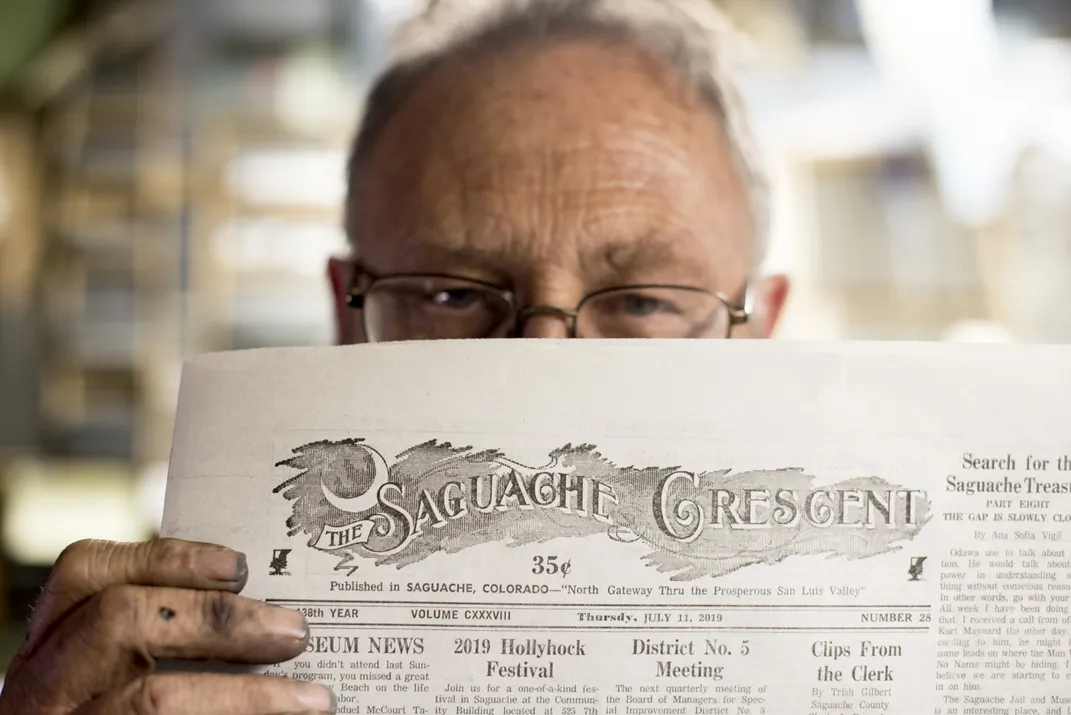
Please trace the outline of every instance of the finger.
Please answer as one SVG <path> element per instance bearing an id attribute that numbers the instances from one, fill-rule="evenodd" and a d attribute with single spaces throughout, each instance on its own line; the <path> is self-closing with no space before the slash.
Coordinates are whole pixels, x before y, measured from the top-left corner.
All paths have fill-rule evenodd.
<path id="1" fill-rule="evenodd" d="M 59 558 L 37 603 L 24 648 L 32 649 L 43 633 L 73 606 L 112 585 L 131 584 L 239 592 L 244 587 L 248 574 L 245 555 L 217 545 L 171 539 L 160 539 L 134 544 L 129 544 L 92 540 L 78 542 L 65 549 Z"/>
<path id="2" fill-rule="evenodd" d="M 40 648 L 21 666 L 20 679 L 38 682 L 42 690 L 65 702 L 81 702 L 152 672 L 157 659 L 188 660 L 213 660 L 236 663 L 270 664 L 290 660 L 305 651 L 309 628 L 302 613 L 224 592 L 127 586 L 111 586 L 81 605 L 45 637 Z"/>
<path id="3" fill-rule="evenodd" d="M 288 712 L 334 713 L 336 708 L 334 694 L 322 685 L 265 676 L 248 676 L 169 674 L 148 676 L 102 696 L 74 711 L 73 715 L 269 715 Z"/>
<path id="4" fill-rule="evenodd" d="M 220 591 L 113 586 L 92 598 L 80 616 L 93 634 L 84 639 L 101 647 L 111 644 L 127 650 L 147 651 L 153 658 L 180 659 L 213 659 L 229 662 L 264 664 L 281 662 L 299 655 L 305 646 L 310 631 L 305 618 L 300 612 Z"/>

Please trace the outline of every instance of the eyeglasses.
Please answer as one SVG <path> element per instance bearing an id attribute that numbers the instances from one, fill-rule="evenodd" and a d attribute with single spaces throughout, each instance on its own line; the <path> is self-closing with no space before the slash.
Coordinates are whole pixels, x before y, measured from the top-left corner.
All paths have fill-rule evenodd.
<path id="1" fill-rule="evenodd" d="M 744 306 L 732 304 L 724 295 L 692 287 L 668 285 L 632 285 L 605 289 L 586 295 L 573 310 L 541 305 L 520 307 L 513 292 L 482 281 L 441 274 L 399 274 L 375 276 L 357 267 L 347 305 L 362 311 L 365 334 L 369 342 L 506 337 L 521 335 L 527 320 L 536 315 L 556 316 L 566 321 L 569 338 L 659 338 L 670 339 L 691 338 L 726 339 L 733 327 L 747 322 L 751 313 L 751 290 L 747 289 Z M 358 287 L 362 275 L 365 279 L 363 288 Z"/>

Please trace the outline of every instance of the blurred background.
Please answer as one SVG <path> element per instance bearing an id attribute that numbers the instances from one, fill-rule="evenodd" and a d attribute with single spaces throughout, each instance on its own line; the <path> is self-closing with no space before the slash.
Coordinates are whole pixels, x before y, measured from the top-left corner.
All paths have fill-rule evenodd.
<path id="1" fill-rule="evenodd" d="M 346 247 L 340 227 L 345 156 L 367 87 L 385 60 L 389 30 L 416 5 L 408 0 L 4 0 L 0 4 L 0 673 L 6 665 L 49 566 L 65 544 L 84 537 L 136 540 L 151 535 L 159 521 L 181 362 L 190 353 L 264 346 L 330 344 L 332 337 L 324 258 Z M 1071 4 L 1065 0 L 720 0 L 753 41 L 745 85 L 778 183 L 772 267 L 791 274 L 795 291 L 779 334 L 785 338 L 1071 342 Z"/>

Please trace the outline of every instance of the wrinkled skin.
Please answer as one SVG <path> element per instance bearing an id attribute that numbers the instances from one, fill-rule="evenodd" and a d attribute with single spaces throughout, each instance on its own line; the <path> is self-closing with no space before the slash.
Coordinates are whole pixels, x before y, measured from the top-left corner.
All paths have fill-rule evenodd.
<path id="1" fill-rule="evenodd" d="M 670 69 L 628 50 L 578 40 L 492 57 L 479 55 L 450 59 L 412 93 L 375 144 L 352 192 L 358 202 L 352 237 L 363 261 L 377 273 L 422 271 L 460 274 L 498 283 L 513 290 L 523 303 L 573 307 L 586 292 L 624 283 L 675 283 L 707 288 L 739 301 L 753 263 L 753 228 L 744 185 L 734 166 L 725 133 L 706 106 L 684 93 Z M 302 653 L 309 635 L 301 614 L 240 597 L 246 570 L 241 556 L 221 547 L 170 540 L 131 545 L 85 542 L 71 546 L 57 562 L 0 698 L 0 715 L 252 715 L 334 711 L 330 693 L 318 686 L 269 677 L 153 673 L 157 659 L 212 659 L 240 663 L 277 663 Z M 734 337 L 767 337 L 788 291 L 782 276 L 758 282 L 758 314 Z M 362 342 L 360 315 L 343 305 L 353 268 L 341 259 L 331 264 L 340 342 Z M 526 323 L 525 337 L 563 337 L 566 328 L 558 316 L 539 316 Z"/>
<path id="2" fill-rule="evenodd" d="M 352 238 L 362 263 L 375 274 L 421 272 L 457 274 L 511 288 L 522 304 L 574 308 L 585 294 L 602 288 L 631 284 L 679 284 L 720 292 L 739 303 L 755 262 L 753 222 L 746 191 L 722 126 L 705 103 L 685 92 L 674 70 L 632 50 L 586 39 L 522 49 L 493 61 L 483 52 L 452 58 L 416 88 L 374 144 L 355 185 Z M 769 337 L 787 293 L 786 278 L 776 275 L 756 282 L 757 315 L 733 337 Z M 363 342 L 360 315 L 344 303 L 353 271 L 347 261 L 337 260 L 331 266 L 340 343 Z M 528 322 L 525 337 L 565 338 L 566 326 L 559 317 L 539 316 Z"/>
<path id="3" fill-rule="evenodd" d="M 276 713 L 334 711 L 332 693 L 321 686 L 256 676 L 153 673 L 157 659 L 215 659 L 239 663 L 272 663 L 294 658 L 304 650 L 309 630 L 301 614 L 238 596 L 248 576 L 244 556 L 219 546 L 164 539 L 139 544 L 117 544 L 99 541 L 77 542 L 62 553 L 38 601 L 27 637 L 9 670 L 0 700 L 0 715 L 97 715 L 124 713 L 143 715 L 199 714 L 210 715 L 266 715 Z"/>

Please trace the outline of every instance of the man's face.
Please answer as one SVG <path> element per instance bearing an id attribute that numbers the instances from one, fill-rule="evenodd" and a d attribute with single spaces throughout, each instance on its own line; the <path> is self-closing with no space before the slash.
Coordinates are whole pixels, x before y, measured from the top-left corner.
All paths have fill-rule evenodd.
<path id="1" fill-rule="evenodd" d="M 591 41 L 578 40 L 503 54 L 452 58 L 424 79 L 389 122 L 362 164 L 355 195 L 354 241 L 362 266 L 372 274 L 425 273 L 448 274 L 481 280 L 513 291 L 520 306 L 541 305 L 573 310 L 586 294 L 621 285 L 668 284 L 701 288 L 742 303 L 754 256 L 754 229 L 745 184 L 736 167 L 728 139 L 707 105 L 685 94 L 673 70 L 629 50 Z M 787 291 L 784 278 L 774 276 L 757 285 L 758 314 L 738 335 L 767 337 Z M 341 343 L 364 341 L 359 312 L 344 306 L 353 270 L 342 260 L 331 264 Z M 525 337 L 566 337 L 567 325 L 560 315 L 536 315 L 524 324 Z"/>

